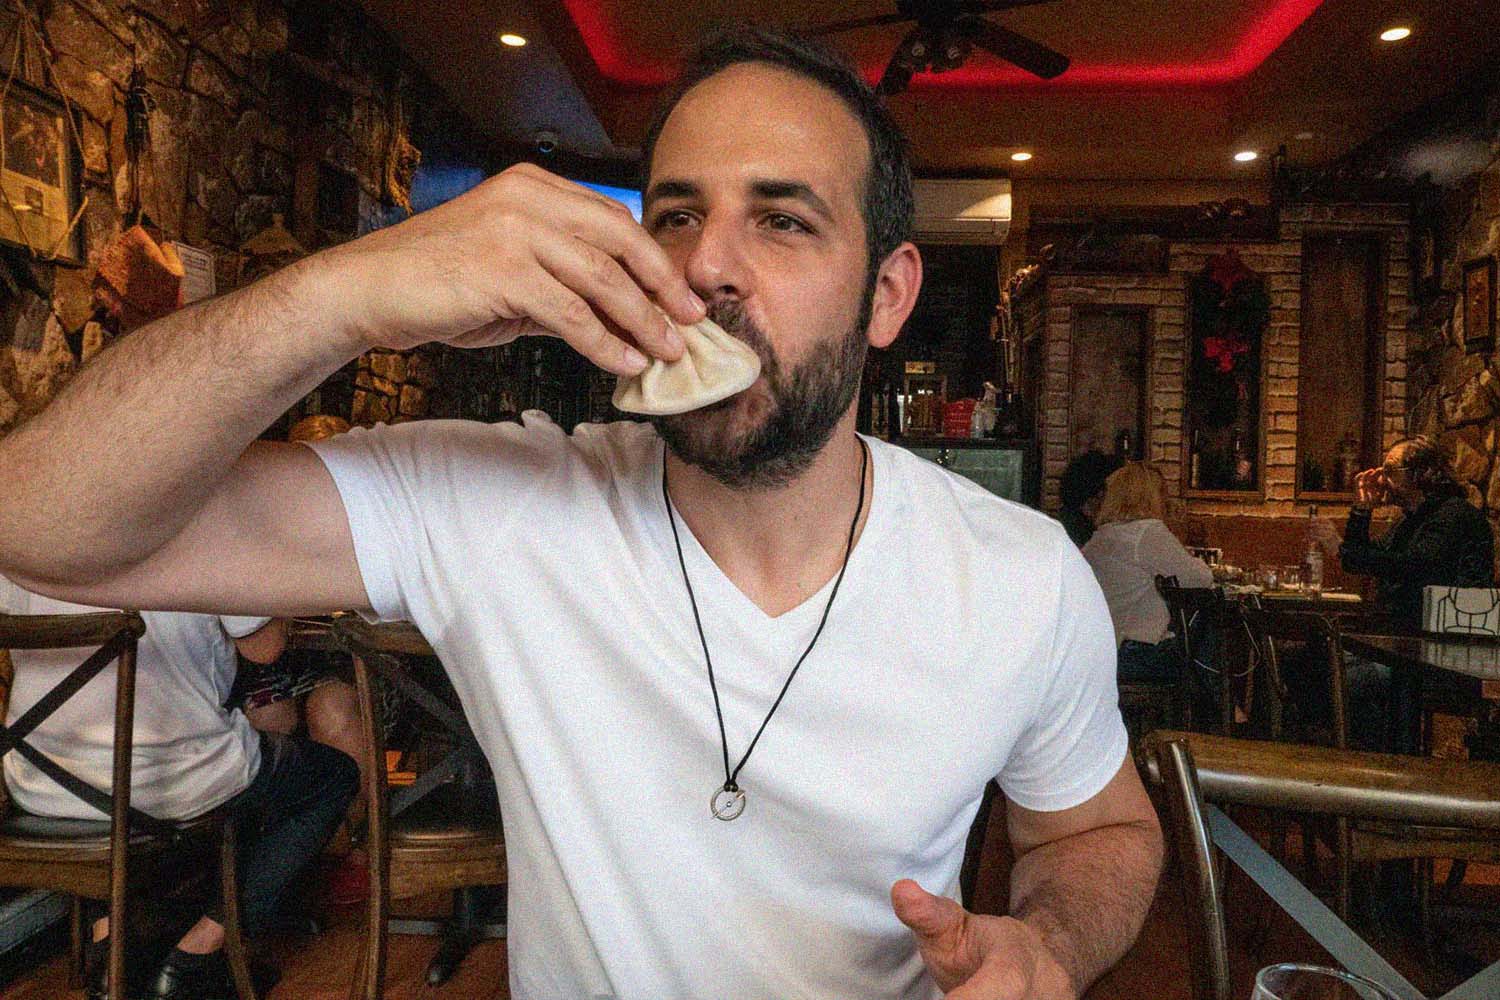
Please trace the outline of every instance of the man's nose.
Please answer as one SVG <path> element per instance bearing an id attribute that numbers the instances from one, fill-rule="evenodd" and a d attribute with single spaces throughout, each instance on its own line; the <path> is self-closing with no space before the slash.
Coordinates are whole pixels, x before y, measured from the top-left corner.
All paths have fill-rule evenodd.
<path id="1" fill-rule="evenodd" d="M 691 288 L 707 303 L 722 298 L 742 298 L 748 294 L 749 266 L 745 256 L 741 231 L 732 221 L 722 217 L 705 219 L 694 244 L 686 260 L 684 270 L 685 277 Z"/>

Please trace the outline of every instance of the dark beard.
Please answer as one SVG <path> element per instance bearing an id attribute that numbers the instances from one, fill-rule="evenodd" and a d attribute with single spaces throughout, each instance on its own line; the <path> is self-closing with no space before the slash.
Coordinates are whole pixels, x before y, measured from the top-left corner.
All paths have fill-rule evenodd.
<path id="1" fill-rule="evenodd" d="M 651 420 L 668 446 L 680 460 L 699 468 L 730 489 L 765 492 L 785 487 L 808 469 L 851 404 L 859 386 L 867 348 L 866 334 L 873 296 L 867 290 L 855 324 L 843 337 L 817 344 L 800 364 L 790 370 L 784 369 L 765 336 L 736 301 L 719 301 L 710 306 L 709 318 L 757 352 L 772 401 L 772 411 L 759 426 L 729 442 L 714 435 L 705 418 L 736 405 L 737 396 L 697 411 Z"/>

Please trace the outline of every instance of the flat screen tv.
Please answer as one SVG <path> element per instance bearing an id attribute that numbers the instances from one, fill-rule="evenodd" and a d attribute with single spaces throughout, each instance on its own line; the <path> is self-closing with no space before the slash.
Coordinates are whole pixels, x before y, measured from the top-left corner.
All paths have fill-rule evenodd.
<path id="1" fill-rule="evenodd" d="M 475 187 L 484 180 L 486 175 L 482 169 L 469 163 L 435 157 L 421 162 L 414 174 L 410 196 L 413 212 L 420 212 L 440 205 Z M 639 222 L 642 215 L 642 194 L 637 189 L 588 181 L 577 178 L 567 178 L 585 187 L 618 201 L 631 211 L 633 217 Z M 392 210 L 378 214 L 381 218 L 365 220 L 368 229 L 378 228 L 395 223 L 406 217 L 406 212 Z"/>
<path id="2" fill-rule="evenodd" d="M 576 183 L 600 193 L 621 203 L 630 210 L 634 219 L 640 223 L 642 216 L 642 194 L 639 190 L 585 181 L 577 180 Z"/>

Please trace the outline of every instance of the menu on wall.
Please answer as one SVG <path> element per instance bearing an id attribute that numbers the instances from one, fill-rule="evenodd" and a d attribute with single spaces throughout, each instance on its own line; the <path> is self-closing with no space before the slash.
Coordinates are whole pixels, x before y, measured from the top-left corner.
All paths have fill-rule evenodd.
<path id="1" fill-rule="evenodd" d="M 186 305 L 204 299 L 212 297 L 216 292 L 216 285 L 213 255 L 207 251 L 179 242 L 174 241 L 172 245 L 184 267 L 184 275 L 182 279 L 182 304 Z"/>

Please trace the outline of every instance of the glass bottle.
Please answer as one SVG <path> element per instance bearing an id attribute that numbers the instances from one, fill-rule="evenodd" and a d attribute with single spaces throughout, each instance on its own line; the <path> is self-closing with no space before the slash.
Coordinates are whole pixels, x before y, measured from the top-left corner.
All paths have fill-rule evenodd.
<path id="1" fill-rule="evenodd" d="M 1242 487 L 1249 484 L 1253 468 L 1245 447 L 1244 436 L 1242 429 L 1236 427 L 1233 433 L 1231 446 L 1233 469 L 1233 476 L 1236 487 Z"/>
<path id="2" fill-rule="evenodd" d="M 1317 505 L 1310 505 L 1308 509 L 1308 530 L 1307 547 L 1303 562 L 1303 583 L 1305 588 L 1314 592 L 1321 591 L 1323 583 L 1323 552 L 1316 536 L 1317 514 Z"/>

